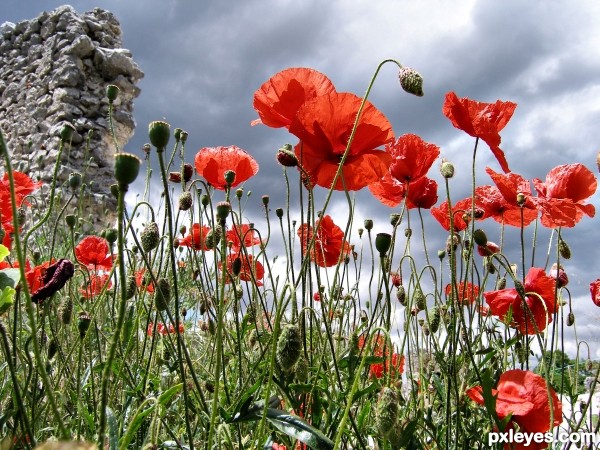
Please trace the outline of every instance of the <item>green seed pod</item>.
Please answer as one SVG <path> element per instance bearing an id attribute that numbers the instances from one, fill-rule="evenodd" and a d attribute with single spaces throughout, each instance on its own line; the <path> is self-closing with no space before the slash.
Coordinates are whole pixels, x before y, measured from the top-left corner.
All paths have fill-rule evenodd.
<path id="1" fill-rule="evenodd" d="M 188 191 L 186 191 L 181 194 L 178 201 L 179 209 L 183 211 L 186 211 L 190 209 L 192 205 L 193 201 L 192 194 Z"/>
<path id="2" fill-rule="evenodd" d="M 407 67 L 402 67 L 399 71 L 399 79 L 402 89 L 406 92 L 420 97 L 423 96 L 423 79 L 421 75 L 415 70 L 411 68 Z"/>
<path id="3" fill-rule="evenodd" d="M 160 241 L 160 237 L 158 225 L 154 222 L 149 222 L 145 227 L 140 235 L 140 239 L 142 248 L 144 252 L 148 252 L 156 248 Z"/>
<path id="4" fill-rule="evenodd" d="M 58 341 L 54 338 L 52 339 L 51 339 L 48 345 L 47 356 L 48 360 L 51 360 L 56 354 L 59 348 Z"/>
<path id="5" fill-rule="evenodd" d="M 477 229 L 473 231 L 473 239 L 477 245 L 481 246 L 485 246 L 488 242 L 487 237 L 484 231 L 480 229 Z"/>
<path id="6" fill-rule="evenodd" d="M 82 181 L 82 175 L 78 172 L 74 172 L 69 174 L 68 183 L 70 187 L 72 190 L 76 190 L 80 188 Z"/>
<path id="7" fill-rule="evenodd" d="M 286 325 L 281 332 L 277 344 L 276 357 L 279 367 L 282 371 L 290 371 L 294 366 L 300 357 L 302 350 L 302 343 L 300 331 L 296 325 Z"/>
<path id="8" fill-rule="evenodd" d="M 135 181 L 138 175 L 142 160 L 133 154 L 125 153 L 118 153 L 115 155 L 114 172 L 115 179 L 121 189 L 125 188 Z"/>
<path id="9" fill-rule="evenodd" d="M 364 228 L 368 231 L 372 230 L 373 226 L 374 225 L 373 220 L 369 219 L 365 219 L 364 222 Z"/>
<path id="10" fill-rule="evenodd" d="M 449 179 L 453 177 L 455 169 L 453 164 L 448 161 L 444 160 L 443 160 L 440 168 L 440 172 L 442 176 L 446 179 Z"/>
<path id="11" fill-rule="evenodd" d="M 235 171 L 231 170 L 227 170 L 224 174 L 224 179 L 226 183 L 230 186 L 234 184 L 236 176 L 236 175 Z"/>
<path id="12" fill-rule="evenodd" d="M 228 216 L 230 212 L 231 208 L 231 206 L 229 202 L 223 201 L 218 203 L 217 202 L 216 209 L 217 217 L 222 220 L 225 220 Z"/>
<path id="13" fill-rule="evenodd" d="M 158 311 L 163 311 L 167 309 L 170 301 L 170 296 L 171 292 L 169 279 L 164 278 L 159 278 L 156 285 L 154 295 L 154 302 L 155 306 Z"/>
<path id="14" fill-rule="evenodd" d="M 114 228 L 109 228 L 105 230 L 105 237 L 109 244 L 113 244 L 117 241 L 118 237 L 118 230 Z"/>
<path id="15" fill-rule="evenodd" d="M 117 99 L 119 92 L 119 88 L 115 85 L 111 84 L 106 87 L 106 96 L 110 103 L 112 103 Z"/>
<path id="16" fill-rule="evenodd" d="M 60 137 L 62 142 L 66 142 L 70 141 L 73 135 L 76 130 L 74 126 L 69 123 L 65 123 L 62 128 L 60 133 Z"/>
<path id="17" fill-rule="evenodd" d="M 381 257 L 385 256 L 385 255 L 389 250 L 391 246 L 392 236 L 388 233 L 377 233 L 375 243 L 376 248 L 379 252 Z"/>
<path id="18" fill-rule="evenodd" d="M 159 152 L 163 152 L 166 147 L 170 138 L 170 126 L 167 122 L 161 121 L 154 121 L 149 124 L 149 137 L 151 144 L 155 146 Z"/>
<path id="19" fill-rule="evenodd" d="M 389 387 L 384 387 L 381 391 L 378 397 L 375 410 L 375 422 L 376 428 L 381 438 L 386 438 L 392 430 L 397 425 L 399 409 L 398 408 L 399 403 L 398 396 L 395 390 Z"/>
<path id="20" fill-rule="evenodd" d="M 91 322 L 91 317 L 84 311 L 83 311 L 79 313 L 78 321 L 77 325 L 80 337 L 82 339 L 84 338 L 90 326 Z"/>

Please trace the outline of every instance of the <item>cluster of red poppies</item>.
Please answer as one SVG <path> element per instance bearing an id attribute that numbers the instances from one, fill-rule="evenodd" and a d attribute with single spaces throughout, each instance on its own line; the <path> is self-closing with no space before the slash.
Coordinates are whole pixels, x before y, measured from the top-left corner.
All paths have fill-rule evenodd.
<path id="1" fill-rule="evenodd" d="M 9 249 L 11 248 L 12 240 L 11 236 L 14 231 L 12 203 L 10 189 L 10 185 L 7 172 L 0 181 L 0 242 Z M 13 179 L 17 208 L 24 207 L 29 205 L 25 198 L 39 188 L 43 184 L 40 182 L 33 182 L 30 177 L 23 173 L 17 171 L 13 171 Z"/>

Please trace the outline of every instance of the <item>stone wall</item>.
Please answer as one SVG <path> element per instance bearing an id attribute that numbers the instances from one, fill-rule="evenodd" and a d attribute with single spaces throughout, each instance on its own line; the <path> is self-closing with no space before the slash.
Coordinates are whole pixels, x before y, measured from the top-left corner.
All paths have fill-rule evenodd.
<path id="1" fill-rule="evenodd" d="M 132 114 L 133 100 L 140 92 L 136 84 L 144 75 L 128 50 L 122 48 L 120 24 L 112 13 L 98 8 L 80 15 L 70 6 L 63 6 L 51 12 L 43 12 L 36 18 L 15 24 L 6 22 L 0 25 L 0 126 L 7 141 L 15 169 L 28 173 L 32 178 L 50 182 L 60 143 L 59 134 L 65 122 L 71 123 L 76 129 L 70 147 L 63 152 L 58 183 L 66 181 L 70 172 L 77 171 L 83 173 L 85 165 L 89 163 L 85 179 L 92 195 L 92 202 L 112 204 L 113 200 L 108 192 L 108 186 L 113 183 L 112 169 L 115 149 L 108 122 L 108 102 L 105 96 L 106 85 L 113 84 L 120 88 L 120 94 L 114 105 L 114 125 L 118 144 L 122 149 L 132 136 L 135 124 Z"/>

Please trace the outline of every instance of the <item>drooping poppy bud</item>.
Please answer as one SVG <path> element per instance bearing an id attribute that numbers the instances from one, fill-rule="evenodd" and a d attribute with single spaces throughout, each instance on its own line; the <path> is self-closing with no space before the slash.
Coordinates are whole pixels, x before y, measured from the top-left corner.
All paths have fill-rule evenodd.
<path id="1" fill-rule="evenodd" d="M 162 311 L 166 310 L 170 301 L 170 297 L 171 289 L 170 284 L 168 279 L 164 278 L 159 278 L 155 289 L 155 293 L 154 302 L 157 310 Z"/>
<path id="2" fill-rule="evenodd" d="M 188 163 L 187 163 L 183 165 L 182 176 L 183 174 L 183 179 L 186 183 L 190 181 L 193 175 L 193 170 L 194 170 L 192 165 Z"/>
<path id="3" fill-rule="evenodd" d="M 287 371 L 291 370 L 301 356 L 302 348 L 301 334 L 297 326 L 289 324 L 284 327 L 278 339 L 276 353 L 276 358 L 282 371 Z"/>
<path id="4" fill-rule="evenodd" d="M 180 210 L 185 211 L 189 210 L 192 205 L 193 201 L 191 193 L 187 191 L 181 194 L 178 201 L 179 207 Z"/>
<path id="5" fill-rule="evenodd" d="M 149 222 L 145 227 L 140 236 L 141 244 L 142 248 L 144 252 L 148 252 L 154 249 L 158 246 L 160 239 L 159 228 L 156 222 Z"/>
<path id="6" fill-rule="evenodd" d="M 398 396 L 395 390 L 389 387 L 384 387 L 380 393 L 377 400 L 375 412 L 376 426 L 379 433 L 380 437 L 384 438 L 388 436 L 389 434 L 397 425 L 399 410 L 398 408 L 399 404 Z"/>
<path id="7" fill-rule="evenodd" d="M 408 93 L 418 96 L 423 96 L 423 79 L 421 75 L 415 70 L 411 68 L 407 67 L 402 67 L 399 72 L 399 78 L 400 84 L 403 90 Z"/>

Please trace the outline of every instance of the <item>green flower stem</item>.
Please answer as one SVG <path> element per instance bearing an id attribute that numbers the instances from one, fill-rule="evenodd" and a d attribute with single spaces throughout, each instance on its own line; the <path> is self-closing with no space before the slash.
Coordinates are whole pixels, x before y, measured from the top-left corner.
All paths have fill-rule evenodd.
<path id="1" fill-rule="evenodd" d="M 65 426 L 59 411 L 52 385 L 45 369 L 45 364 L 42 357 L 37 336 L 37 324 L 29 290 L 27 283 L 22 283 L 22 291 L 25 297 L 25 303 L 28 319 L 30 323 L 34 356 L 37 369 L 42 381 L 52 412 L 57 423 L 60 437 L 64 439 L 68 438 L 69 434 Z M 21 280 L 26 280 L 25 271 L 25 250 L 22 246 L 19 230 L 16 195 L 12 167 L 7 147 L 2 133 L 0 129 L 0 155 L 4 156 L 6 167 L 6 175 L 8 176 L 11 199 L 11 203 L 13 218 L 13 226 L 16 231 L 14 234 L 14 243 L 17 256 L 19 263 L 19 268 Z M 56 173 L 59 165 L 61 150 L 59 150 L 53 181 L 52 191 L 49 209 L 46 215 L 34 228 L 41 226 L 48 218 L 51 211 L 54 198 L 54 189 L 56 182 Z M 25 238 L 25 242 L 33 230 L 33 228 Z"/>

